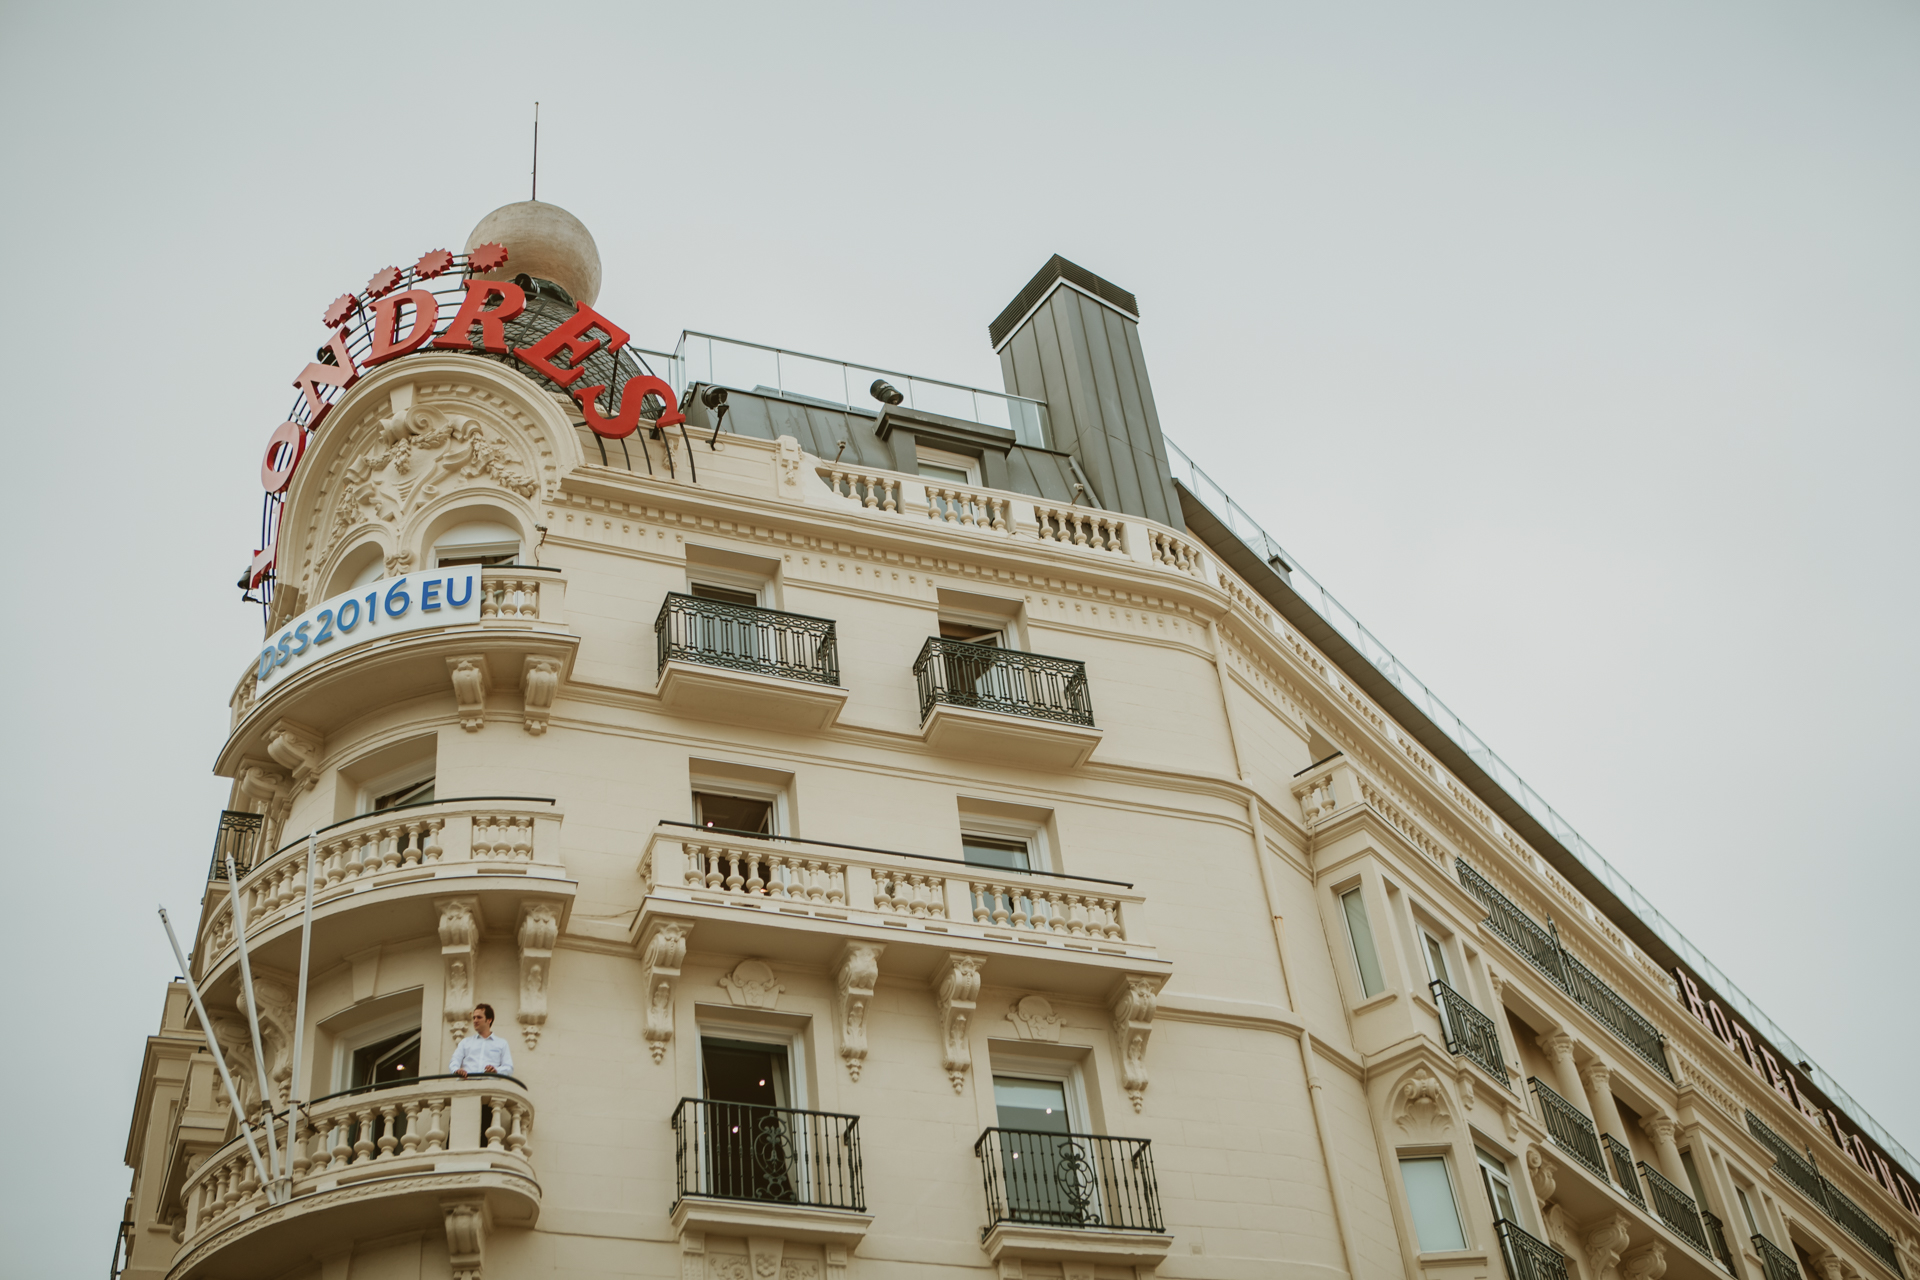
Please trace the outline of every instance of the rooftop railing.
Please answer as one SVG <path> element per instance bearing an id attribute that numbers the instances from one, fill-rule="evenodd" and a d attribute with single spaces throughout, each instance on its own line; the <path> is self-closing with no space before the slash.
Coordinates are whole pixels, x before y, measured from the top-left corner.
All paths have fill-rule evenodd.
<path id="1" fill-rule="evenodd" d="M 876 418 L 882 406 L 869 393 L 875 379 L 888 381 L 904 396 L 905 407 L 1013 431 L 1017 443 L 1036 448 L 1050 448 L 1046 404 L 1041 401 L 896 371 L 693 331 L 683 331 L 672 358 L 673 385 L 684 388 L 698 381 Z"/>
<path id="2" fill-rule="evenodd" d="M 1163 1226 L 1149 1140 L 1095 1135 L 988 1128 L 976 1143 L 975 1152 L 981 1163 L 990 1224 L 1005 1222 L 1067 1227 L 1160 1232 Z"/>
<path id="3" fill-rule="evenodd" d="M 1495 1024 L 1465 997 L 1441 981 L 1435 980 L 1429 984 L 1441 1012 L 1449 1052 L 1469 1059 L 1506 1087 L 1511 1088 L 1509 1075 L 1501 1058 L 1501 1051 Z"/>
<path id="4" fill-rule="evenodd" d="M 1836 1103 L 1889 1154 L 1896 1156 L 1909 1168 L 1920 1168 L 1920 1163 L 1767 1015 L 1473 731 L 1289 553 L 1170 439 L 1164 441 L 1174 477 L 1265 563 L 1279 562 L 1287 584 L 1300 599 L 1352 646 L 1424 716 L 1533 818 L 1578 862 L 1692 969 L 1717 989 L 1721 1000 L 1805 1072 L 1817 1087 Z"/>
<path id="5" fill-rule="evenodd" d="M 1084 662 L 934 637 L 927 639 L 912 669 L 919 686 L 922 719 L 940 704 L 1092 727 L 1094 723 Z"/>
<path id="6" fill-rule="evenodd" d="M 659 667 L 676 660 L 832 686 L 839 683 L 835 622 L 824 619 L 668 592 L 655 623 Z"/>
<path id="7" fill-rule="evenodd" d="M 1575 1000 L 1621 1041 L 1671 1080 L 1672 1076 L 1661 1033 L 1613 989 L 1561 946 L 1556 929 L 1544 929 L 1467 863 L 1456 858 L 1456 872 L 1463 886 L 1490 911 L 1486 923 L 1536 968 Z"/>

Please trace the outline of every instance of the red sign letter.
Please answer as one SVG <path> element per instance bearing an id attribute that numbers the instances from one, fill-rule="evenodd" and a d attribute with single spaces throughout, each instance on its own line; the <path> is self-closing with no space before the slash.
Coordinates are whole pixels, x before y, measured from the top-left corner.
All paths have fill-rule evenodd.
<path id="1" fill-rule="evenodd" d="M 437 302 L 430 292 L 420 289 L 411 289 L 381 298 L 374 305 L 374 321 L 371 344 L 366 362 L 370 367 L 419 349 L 431 336 L 438 312 Z M 400 307 L 404 303 L 413 307 L 412 327 L 405 339 L 396 339 Z"/>
<path id="2" fill-rule="evenodd" d="M 256 552 L 249 569 L 248 584 L 249 590 L 255 588 L 275 566 L 276 552 L 275 546 L 270 546 L 262 550 Z"/>
<path id="3" fill-rule="evenodd" d="M 518 285 L 508 282 L 468 281 L 466 296 L 455 318 L 442 335 L 433 341 L 433 347 L 457 350 L 472 350 L 471 335 L 474 325 L 480 326 L 483 351 L 506 355 L 505 321 L 519 315 L 524 309 L 525 295 Z M 485 304 L 493 298 L 501 299 L 498 306 L 488 309 Z"/>
<path id="4" fill-rule="evenodd" d="M 563 388 L 568 386 L 582 374 L 584 361 L 601 348 L 600 340 L 588 336 L 590 330 L 597 329 L 607 340 L 606 345 L 609 352 L 616 351 L 629 340 L 628 334 L 582 303 L 574 315 L 529 347 L 514 349 L 516 357 Z M 568 360 L 567 368 L 555 365 L 551 357 L 564 352 Z"/>
<path id="5" fill-rule="evenodd" d="M 304 452 L 307 434 L 298 423 L 289 421 L 280 425 L 271 436 L 262 461 L 261 476 L 263 486 L 268 493 L 280 493 L 286 489 Z"/>
<path id="6" fill-rule="evenodd" d="M 322 399 L 318 389 L 321 384 L 335 387 L 344 392 L 358 381 L 361 373 L 347 350 L 343 328 L 335 331 L 326 348 L 334 356 L 333 364 L 310 362 L 293 383 L 305 396 L 310 412 L 307 428 L 316 431 L 331 405 Z"/>
<path id="7" fill-rule="evenodd" d="M 597 410 L 597 400 L 608 388 L 603 385 L 577 389 L 571 393 L 580 406 L 587 425 L 594 433 L 605 438 L 618 439 L 631 435 L 638 428 L 643 399 L 649 393 L 660 396 L 665 407 L 655 426 L 671 426 L 685 421 L 684 415 L 678 414 L 675 395 L 667 383 L 658 377 L 636 375 L 623 384 L 619 416 L 612 418 L 603 417 Z"/>

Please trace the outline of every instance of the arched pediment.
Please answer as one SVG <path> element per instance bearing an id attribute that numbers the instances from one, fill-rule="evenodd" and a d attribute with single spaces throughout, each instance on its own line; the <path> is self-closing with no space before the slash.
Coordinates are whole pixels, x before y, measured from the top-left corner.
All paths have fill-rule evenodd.
<path id="1" fill-rule="evenodd" d="M 280 589 L 297 588 L 308 601 L 321 599 L 340 559 L 375 536 L 401 559 L 411 560 L 420 524 L 436 519 L 471 495 L 495 510 L 517 513 L 527 528 L 538 522 L 538 507 L 553 496 L 560 477 L 581 461 L 573 427 L 553 398 L 510 367 L 476 357 L 450 354 L 409 356 L 368 374 L 334 407 L 297 470 L 280 523 L 277 574 Z M 389 563 L 390 573 L 418 566 Z"/>

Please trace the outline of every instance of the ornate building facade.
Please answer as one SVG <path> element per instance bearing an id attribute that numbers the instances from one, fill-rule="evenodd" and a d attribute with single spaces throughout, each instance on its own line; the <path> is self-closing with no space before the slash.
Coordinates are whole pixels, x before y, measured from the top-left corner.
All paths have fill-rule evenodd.
<path id="1" fill-rule="evenodd" d="M 190 952 L 144 1057 L 126 1154 L 134 1175 L 115 1263 L 136 1277 L 382 1280 L 553 1275 L 808 1280 L 890 1277 L 1548 1280 L 1905 1280 L 1920 1263 L 1910 1161 L 1602 876 L 1552 810 L 1523 802 L 1355 625 L 1162 436 L 1129 293 L 1056 257 L 991 326 L 1006 392 L 956 386 L 699 334 L 650 354 L 594 309 L 601 269 L 587 230 L 557 208 L 527 204 L 490 214 L 461 253 L 431 252 L 329 308 L 328 337 L 263 465 L 269 536 L 242 585 L 269 597 L 263 650 L 246 658 L 214 769 L 233 783 Z M 444 1067 L 481 1001 L 512 1048 L 512 1073 L 453 1077 Z"/>

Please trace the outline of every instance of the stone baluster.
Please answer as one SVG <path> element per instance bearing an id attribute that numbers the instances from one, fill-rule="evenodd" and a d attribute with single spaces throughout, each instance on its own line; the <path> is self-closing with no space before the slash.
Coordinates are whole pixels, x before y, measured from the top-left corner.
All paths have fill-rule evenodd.
<path id="1" fill-rule="evenodd" d="M 711 890 L 724 891 L 725 886 L 724 859 L 725 850 L 712 846 L 702 846 L 701 855 L 706 868 L 704 880 L 706 887 Z"/>
<path id="2" fill-rule="evenodd" d="M 827 876 L 826 894 L 828 902 L 833 905 L 841 905 L 847 901 L 846 864 L 830 863 L 826 864 Z"/>
<path id="3" fill-rule="evenodd" d="M 491 1108 L 488 1127 L 483 1136 L 483 1145 L 487 1150 L 504 1151 L 505 1129 L 503 1125 L 503 1113 L 508 1101 L 505 1097 L 483 1096 L 481 1100 L 483 1105 Z"/>
<path id="4" fill-rule="evenodd" d="M 294 1178 L 305 1177 L 312 1164 L 309 1149 L 313 1134 L 305 1116 L 296 1111 L 290 1119 L 289 1147 L 292 1154 L 290 1165 Z"/>
<path id="5" fill-rule="evenodd" d="M 746 851 L 745 855 L 749 874 L 743 886 L 745 894 L 755 896 L 764 896 L 766 883 L 761 874 L 762 858 L 757 851 Z"/>
<path id="6" fill-rule="evenodd" d="M 533 818 L 525 816 L 515 818 L 515 830 L 513 848 L 514 855 L 519 861 L 531 862 L 533 857 Z"/>
<path id="7" fill-rule="evenodd" d="M 413 1154 L 419 1149 L 421 1142 L 419 1116 L 423 1103 L 416 1099 L 401 1104 L 404 1115 L 404 1128 L 401 1151 L 403 1155 Z"/>
<path id="8" fill-rule="evenodd" d="M 350 1113 L 343 1111 L 335 1114 L 331 1121 L 330 1146 L 330 1168 L 337 1169 L 344 1168 L 350 1161 L 354 1153 L 351 1143 L 352 1118 Z"/>
<path id="9" fill-rule="evenodd" d="M 446 1121 L 448 1106 L 447 1100 L 443 1098 L 436 1098 L 430 1101 L 430 1116 L 427 1130 L 424 1136 L 424 1151 L 428 1153 L 437 1153 L 445 1150 L 447 1143 Z"/>
<path id="10" fill-rule="evenodd" d="M 481 591 L 481 615 L 482 619 L 497 617 L 499 613 L 499 605 L 497 595 L 499 588 L 498 582 L 488 582 L 483 580 Z"/>
<path id="11" fill-rule="evenodd" d="M 530 1157 L 528 1131 L 531 1121 L 528 1108 L 521 1104 L 515 1103 L 512 1107 L 512 1128 L 506 1140 L 508 1149 L 525 1157 Z"/>
<path id="12" fill-rule="evenodd" d="M 741 854 L 739 850 L 727 849 L 726 854 L 728 872 L 725 882 L 725 888 L 727 892 L 738 892 L 745 882 L 744 878 L 740 873 Z"/>
<path id="13" fill-rule="evenodd" d="M 375 1146 L 374 1139 L 374 1122 L 377 1112 L 370 1108 L 355 1109 L 352 1115 L 352 1122 L 356 1135 L 353 1147 L 354 1154 L 352 1163 L 356 1165 L 370 1162 L 374 1157 Z"/>
<path id="14" fill-rule="evenodd" d="M 422 851 L 423 861 L 437 863 L 442 859 L 444 852 L 441 842 L 441 833 L 445 824 L 445 818 L 435 817 L 427 823 L 425 842 Z"/>
<path id="15" fill-rule="evenodd" d="M 364 862 L 366 850 L 366 840 L 363 832 L 347 838 L 341 868 L 341 879 L 352 880 L 360 875 Z"/>

